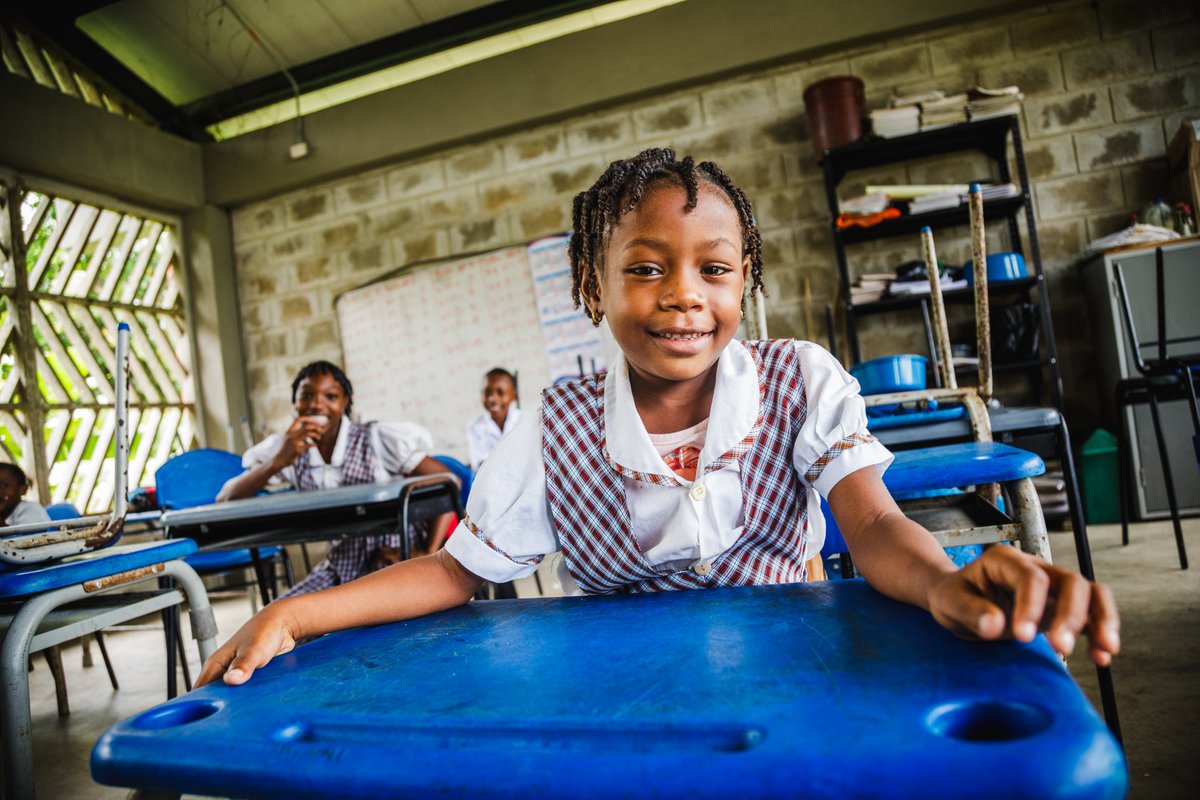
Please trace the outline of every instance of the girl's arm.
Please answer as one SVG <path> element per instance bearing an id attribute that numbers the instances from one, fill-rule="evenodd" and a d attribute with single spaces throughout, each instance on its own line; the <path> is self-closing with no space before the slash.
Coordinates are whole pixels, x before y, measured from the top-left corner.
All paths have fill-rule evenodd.
<path id="1" fill-rule="evenodd" d="M 432 520 L 426 549 L 423 555 L 431 555 L 439 551 L 444 543 L 450 530 L 457 523 L 457 516 L 452 512 L 448 512 L 437 517 Z M 427 456 L 411 471 L 410 476 L 444 473 L 449 471 L 447 467 L 435 458 Z M 456 484 L 459 479 L 455 478 Z"/>
<path id="2" fill-rule="evenodd" d="M 291 651 L 298 641 L 344 629 L 393 622 L 425 615 L 467 603 L 482 584 L 482 580 L 469 572 L 443 550 L 432 556 L 409 560 L 327 590 L 274 601 L 254 616 L 207 660 L 196 682 L 198 687 L 223 677 L 226 684 L 237 685 L 248 680 L 255 670 L 265 665 L 276 656 Z"/>
<path id="3" fill-rule="evenodd" d="M 1080 633 L 1088 635 L 1090 657 L 1104 667 L 1119 650 L 1119 620 L 1112 594 L 1106 586 L 1088 581 L 1080 575 L 1008 546 L 990 546 L 978 560 L 959 570 L 925 529 L 904 517 L 887 491 L 876 468 L 870 466 L 843 477 L 828 494 L 829 504 L 847 543 L 856 567 L 873 587 L 891 597 L 929 610 L 940 624 L 961 636 L 991 640 L 1009 636 L 1028 643 L 1042 629 L 1058 653 L 1070 654 Z"/>
<path id="4" fill-rule="evenodd" d="M 294 463 L 298 455 L 313 447 L 324 431 L 325 425 L 310 417 L 301 416 L 296 418 L 281 439 L 279 448 L 271 458 L 228 480 L 217 494 L 216 501 L 220 502 L 254 496 L 266 486 L 274 475 L 286 467 Z"/>

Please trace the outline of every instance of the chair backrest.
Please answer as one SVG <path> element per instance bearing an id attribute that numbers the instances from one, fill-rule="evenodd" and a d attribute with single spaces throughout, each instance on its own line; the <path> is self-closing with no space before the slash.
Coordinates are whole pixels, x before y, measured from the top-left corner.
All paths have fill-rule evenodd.
<path id="1" fill-rule="evenodd" d="M 464 464 L 451 456 L 443 455 L 435 455 L 434 458 L 446 466 L 449 471 L 459 479 L 461 485 L 460 492 L 462 502 L 465 508 L 469 494 L 472 482 L 472 474 L 470 469 Z"/>
<path id="2" fill-rule="evenodd" d="M 222 450 L 203 448 L 183 453 L 167 461 L 155 473 L 158 504 L 163 509 L 180 509 L 214 502 L 217 494 L 227 480 L 243 472 L 241 459 L 238 455 Z"/>
<path id="3" fill-rule="evenodd" d="M 46 512 L 51 520 L 65 520 L 78 518 L 82 516 L 80 512 L 72 503 L 66 502 L 59 502 L 45 507 Z"/>

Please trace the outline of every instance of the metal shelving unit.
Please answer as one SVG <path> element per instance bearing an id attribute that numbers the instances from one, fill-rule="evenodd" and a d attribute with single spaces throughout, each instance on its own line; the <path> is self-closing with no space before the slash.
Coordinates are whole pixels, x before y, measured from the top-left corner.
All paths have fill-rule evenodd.
<path id="1" fill-rule="evenodd" d="M 910 160 L 970 150 L 981 152 L 995 165 L 1001 182 L 1015 182 L 1022 192 L 1017 196 L 985 202 L 985 215 L 990 224 L 1005 224 L 1011 251 L 1022 252 L 1032 273 L 1025 279 L 989 284 L 989 296 L 996 299 L 1033 296 L 1040 312 L 1039 358 L 1022 362 L 995 365 L 998 371 L 1036 372 L 1039 378 L 1048 378 L 1054 405 L 1061 410 L 1063 403 L 1057 353 L 1035 219 L 1029 193 L 1029 183 L 1017 116 L 1009 116 L 958 125 L 889 139 L 865 140 L 826 150 L 821 161 L 841 284 L 841 297 L 845 311 L 851 358 L 854 363 L 861 361 L 857 317 L 916 309 L 922 312 L 931 355 L 934 351 L 928 295 L 891 297 L 857 305 L 851 304 L 848 245 L 906 235 L 916 235 L 924 225 L 936 230 L 968 223 L 967 206 L 899 217 L 868 228 L 837 229 L 838 186 L 849 172 Z M 972 303 L 971 289 L 945 292 L 946 303 Z M 1019 224 L 1021 214 L 1025 219 L 1030 252 L 1023 253 Z M 1008 162 L 1011 146 L 1016 166 L 1015 180 Z"/>

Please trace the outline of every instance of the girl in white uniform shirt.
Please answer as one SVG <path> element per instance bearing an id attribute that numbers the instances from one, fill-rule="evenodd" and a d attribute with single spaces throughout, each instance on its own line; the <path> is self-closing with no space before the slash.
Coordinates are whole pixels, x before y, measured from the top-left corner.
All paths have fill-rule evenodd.
<path id="1" fill-rule="evenodd" d="M 467 427 L 468 450 L 471 470 L 477 473 L 484 461 L 505 434 L 514 428 L 521 417 L 521 410 L 516 406 L 517 386 L 515 376 L 504 369 L 498 367 L 487 371 L 482 396 L 485 412 L 473 420 Z"/>
<path id="2" fill-rule="evenodd" d="M 303 492 L 347 485 L 387 481 L 400 476 L 446 472 L 444 465 L 428 455 L 433 443 L 428 430 L 411 422 L 355 423 L 346 416 L 352 407 L 353 387 L 340 368 L 328 362 L 318 361 L 301 368 L 293 383 L 293 401 L 298 415 L 285 434 L 273 434 L 249 449 L 243 456 L 244 473 L 226 482 L 216 499 L 221 501 L 251 496 L 270 484 L 290 484 Z M 400 532 L 343 538 L 330 544 L 326 558 L 284 596 L 304 594 L 348 582 L 384 563 L 396 561 L 402 542 Z M 441 546 L 453 517 L 444 515 L 429 523 L 412 523 L 408 532 L 411 552 L 420 556 L 434 552 Z"/>
<path id="3" fill-rule="evenodd" d="M 547 555 L 559 550 L 574 582 L 588 594 L 806 581 L 824 535 L 817 495 L 825 494 L 858 568 L 876 590 L 926 609 L 944 626 L 968 638 L 1031 640 L 1042 627 L 1055 648 L 1066 654 L 1086 632 L 1092 659 L 1106 666 L 1119 648 L 1118 617 L 1109 589 L 1009 546 L 992 547 L 970 565 L 958 570 L 929 533 L 902 515 L 879 477 L 891 456 L 869 433 L 856 382 L 818 346 L 789 340 L 734 343 L 747 278 L 761 288 L 761 241 L 747 197 L 716 164 L 676 160 L 673 151 L 653 149 L 610 165 L 594 186 L 575 198 L 570 256 L 574 299 L 584 304 L 597 325 L 604 316 L 624 356 L 606 376 L 591 376 L 543 391 L 540 414 L 527 414 L 490 456 L 474 483 L 464 520 L 441 553 L 394 566 L 324 593 L 271 604 L 209 658 L 198 682 L 242 683 L 259 667 L 305 638 L 344 628 L 407 619 L 468 602 L 483 580 L 504 581 L 530 574 Z"/>
<path id="4" fill-rule="evenodd" d="M 24 500 L 24 496 L 30 487 L 27 476 L 21 468 L 11 463 L 0 463 L 0 526 L 4 526 L 49 521 L 49 515 L 41 505 L 35 502 Z"/>

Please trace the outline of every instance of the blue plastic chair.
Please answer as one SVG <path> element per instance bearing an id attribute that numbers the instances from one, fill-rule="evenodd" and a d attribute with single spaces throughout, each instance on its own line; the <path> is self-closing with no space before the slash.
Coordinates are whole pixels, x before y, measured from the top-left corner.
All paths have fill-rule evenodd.
<path id="1" fill-rule="evenodd" d="M 451 456 L 445 455 L 436 455 L 433 457 L 447 467 L 449 471 L 459 480 L 461 501 L 465 508 L 473 480 L 472 472 L 466 465 Z"/>
<path id="2" fill-rule="evenodd" d="M 213 503 L 225 482 L 243 472 L 241 456 L 219 449 L 201 448 L 183 453 L 168 460 L 155 473 L 156 489 L 159 506 L 164 510 L 180 509 Z M 266 565 L 281 561 L 289 587 L 294 583 L 290 563 L 282 547 L 258 548 L 259 561 L 265 569 L 259 575 L 253 553 L 248 548 L 199 554 L 188 558 L 187 562 L 203 575 L 208 575 L 249 568 L 256 569 L 261 597 L 264 605 L 270 602 L 274 593 L 274 569 L 266 570 Z"/>
<path id="3" fill-rule="evenodd" d="M 55 521 L 73 519 L 83 516 L 78 509 L 72 504 L 68 502 L 61 502 L 46 506 L 45 509 L 50 519 Z"/>

